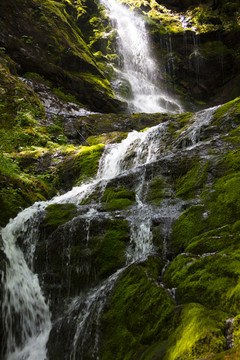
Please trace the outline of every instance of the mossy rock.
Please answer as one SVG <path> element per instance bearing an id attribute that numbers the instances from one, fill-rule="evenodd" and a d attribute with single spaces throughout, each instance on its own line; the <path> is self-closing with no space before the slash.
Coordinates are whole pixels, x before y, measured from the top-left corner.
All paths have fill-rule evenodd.
<path id="1" fill-rule="evenodd" d="M 150 257 L 147 263 L 132 266 L 123 273 L 117 283 L 114 292 L 111 297 L 108 309 L 103 318 L 103 333 L 104 339 L 101 357 L 103 360 L 112 358 L 119 359 L 137 359 L 145 348 L 152 344 L 156 339 L 163 338 L 167 333 L 172 311 L 174 307 L 174 302 L 163 288 L 157 286 L 154 280 L 157 269 L 158 276 L 161 271 L 162 263 L 158 260 Z"/>
<path id="2" fill-rule="evenodd" d="M 49 205 L 46 209 L 47 213 L 43 220 L 42 225 L 48 235 L 55 230 L 59 226 L 71 220 L 76 215 L 77 211 L 76 204 L 67 203 L 65 204 L 55 204 Z"/>
<path id="3" fill-rule="evenodd" d="M 104 205 L 104 209 L 108 211 L 115 210 L 122 210 L 127 208 L 132 205 L 132 204 L 135 200 L 135 195 L 134 191 L 130 191 L 125 188 L 122 186 L 115 188 L 107 188 L 104 192 L 103 197 L 102 195 L 102 200 L 105 204 Z"/>
<path id="4" fill-rule="evenodd" d="M 197 303 L 191 303 L 176 307 L 172 315 L 171 324 L 172 328 L 169 332 L 169 338 L 164 342 L 158 342 L 152 345 L 140 358 L 142 360 L 158 359 L 169 360 L 181 360 L 205 358 L 205 355 L 209 359 L 213 353 L 221 351 L 226 348 L 226 343 L 224 333 L 224 321 L 227 315 L 220 311 L 213 311 Z"/>
<path id="5" fill-rule="evenodd" d="M 206 357 L 222 350 L 226 349 L 226 340 L 224 334 L 224 321 L 227 315 L 220 311 L 213 311 L 197 303 L 190 303 L 183 307 L 178 323 L 180 319 L 180 323 L 170 336 L 168 340 L 168 349 L 164 358 L 167 360 L 194 359 Z"/>
<path id="6" fill-rule="evenodd" d="M 240 347 L 238 346 L 232 349 L 228 350 L 212 356 L 210 358 L 212 360 L 238 360 L 240 357 Z M 208 360 L 209 358 L 208 356 L 208 358 L 204 358 L 203 360 Z"/>
<path id="7" fill-rule="evenodd" d="M 191 167 L 191 169 L 187 171 L 188 172 L 184 175 L 179 177 L 176 183 L 176 196 L 184 199 L 188 199 L 195 198 L 199 195 L 200 195 L 202 191 L 207 178 L 207 171 L 209 166 L 208 162 L 202 161 L 204 162 L 197 161 L 196 159 Z"/>
<path id="8" fill-rule="evenodd" d="M 86 139 L 85 143 L 91 146 L 99 144 L 99 143 L 104 144 L 118 143 L 125 139 L 127 137 L 128 133 L 123 133 L 118 131 L 114 131 L 106 134 L 102 134 L 98 136 L 91 136 Z"/>
<path id="9" fill-rule="evenodd" d="M 200 205 L 196 206 L 193 206 L 189 209 L 184 212 L 173 225 L 172 234 L 171 245 L 172 249 L 175 253 L 184 252 L 186 248 L 191 239 L 200 234 L 207 228 L 207 224 L 203 214 L 204 214 L 205 210 L 204 206 Z"/>
<path id="10" fill-rule="evenodd" d="M 239 248 L 237 254 L 223 251 L 218 254 L 203 254 L 203 256 L 187 254 L 178 255 L 171 264 L 164 275 L 164 281 L 166 281 L 169 287 L 177 287 L 177 292 L 176 294 L 178 303 L 182 304 L 184 303 L 197 302 L 209 308 L 225 311 L 230 316 L 235 315 L 239 313 L 239 286 L 238 282 L 239 272 Z"/>
<path id="11" fill-rule="evenodd" d="M 110 220 L 108 223 L 108 229 L 105 233 L 102 239 L 100 238 L 96 238 L 90 241 L 90 242 L 94 241 L 91 246 L 92 250 L 91 251 L 93 258 L 93 263 L 97 270 L 98 274 L 100 278 L 105 278 L 109 276 L 120 268 L 124 266 L 126 262 L 126 247 L 129 240 L 129 232 L 128 225 L 127 221 L 118 219 L 120 220 Z"/>
<path id="12" fill-rule="evenodd" d="M 54 83 L 56 87 L 63 87 L 68 92 L 75 96 L 81 102 L 91 105 L 93 109 L 102 111 L 104 109 L 108 112 L 117 112 L 121 109 L 126 111 L 126 104 L 115 97 L 111 88 L 110 84 L 100 68 L 97 64 L 96 60 L 90 48 L 92 44 L 87 44 L 90 40 L 91 34 L 97 36 L 97 32 L 100 32 L 101 39 L 95 47 L 95 51 L 100 50 L 100 47 L 107 41 L 106 47 L 110 46 L 114 39 L 104 39 L 105 29 L 111 31 L 111 28 L 106 25 L 106 17 L 102 14 L 101 18 L 101 8 L 93 1 L 87 4 L 88 11 L 86 11 L 86 5 L 73 4 L 66 1 L 62 2 L 46 0 L 44 3 L 38 0 L 26 0 L 25 9 L 23 13 L 20 2 L 16 1 L 3 1 L 1 4 L 1 13 L 8 20 L 1 24 L 2 42 L 7 47 L 9 55 L 17 61 L 22 74 L 26 72 L 36 72 L 50 80 Z M 95 12 L 100 16 L 100 23 L 97 25 L 89 21 Z M 15 29 L 16 18 L 20 26 L 20 31 Z M 9 33 L 12 34 L 12 39 L 4 36 Z M 107 52 L 112 52 L 110 48 Z M 80 7 L 83 11 L 79 11 Z"/>
<path id="13" fill-rule="evenodd" d="M 209 226 L 213 229 L 221 226 L 227 224 L 232 224 L 237 221 L 240 217 L 240 209 L 239 200 L 240 192 L 239 194 L 240 176 L 240 172 L 235 172 L 228 175 L 224 176 L 217 180 L 214 186 L 214 192 L 210 193 L 206 196 L 210 213 L 208 219 Z"/>
<path id="14" fill-rule="evenodd" d="M 239 229 L 240 222 L 238 220 L 232 227 L 228 225 L 223 226 L 214 230 L 208 231 L 198 236 L 191 238 L 188 245 L 185 249 L 186 252 L 198 255 L 200 254 L 218 252 L 228 248 L 232 248 L 237 249 L 238 247 L 240 227 Z"/>
<path id="15" fill-rule="evenodd" d="M 80 185 L 83 181 L 84 182 L 91 180 L 97 173 L 99 160 L 101 156 L 104 149 L 104 144 L 99 144 L 91 146 L 83 146 L 77 151 L 73 154 L 66 158 L 63 163 L 59 167 L 58 171 L 59 177 L 59 183 L 64 189 L 69 190 L 74 186 Z"/>
<path id="16" fill-rule="evenodd" d="M 147 190 L 146 200 L 154 203 L 159 204 L 164 197 L 165 193 L 164 190 L 166 187 L 166 185 L 164 179 L 161 177 L 156 177 L 152 180 L 151 180 L 148 186 L 148 192 Z"/>
<path id="17" fill-rule="evenodd" d="M 237 98 L 225 104 L 218 108 L 214 114 L 213 119 L 213 124 L 216 124 L 220 129 L 221 130 L 226 132 L 232 130 L 232 128 L 237 127 L 239 124 L 240 112 L 240 99 L 238 96 Z"/>
<path id="18" fill-rule="evenodd" d="M 44 201 L 48 198 L 53 194 L 52 190 L 52 186 L 43 181 L 32 176 L 26 176 L 26 174 L 20 172 L 18 167 L 16 168 L 12 163 L 8 161 L 2 167 L 1 160 L 1 154 L 0 156 L 0 184 L 1 188 L 0 193 L 0 226 L 5 226 L 9 222 L 10 218 L 15 218 L 16 215 L 25 208 L 28 207 L 37 201 Z M 8 164 L 9 166 L 8 170 L 4 172 L 5 165 Z"/>

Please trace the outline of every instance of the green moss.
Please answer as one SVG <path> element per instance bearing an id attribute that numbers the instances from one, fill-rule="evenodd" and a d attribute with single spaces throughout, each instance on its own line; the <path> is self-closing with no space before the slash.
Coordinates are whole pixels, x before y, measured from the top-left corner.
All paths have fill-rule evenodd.
<path id="1" fill-rule="evenodd" d="M 176 196 L 184 199 L 188 199 L 196 197 L 196 195 L 200 195 L 201 191 L 202 190 L 206 180 L 207 176 L 208 163 L 195 162 L 195 163 L 189 171 L 184 175 L 178 178 L 177 182 L 176 183 Z"/>
<path id="2" fill-rule="evenodd" d="M 202 358 L 223 350 L 226 348 L 226 342 L 224 334 L 224 322 L 226 315 L 223 313 L 215 311 L 211 311 L 199 304 L 192 303 L 184 306 L 180 318 L 180 324 L 169 338 L 168 343 L 168 349 L 166 355 L 164 356 L 164 360 L 176 360 L 185 359 L 183 360 Z"/>
<path id="3" fill-rule="evenodd" d="M 13 218 L 23 209 L 31 205 L 35 202 L 45 200 L 51 196 L 51 187 L 44 182 L 31 176 L 22 173 L 15 169 L 14 167 L 5 172 L 6 173 L 2 172 L 3 168 L 1 166 L 0 173 L 0 216 L 0 226 L 5 226 L 11 218 Z"/>
<path id="4" fill-rule="evenodd" d="M 198 6 L 194 6 L 188 13 L 191 17 L 191 22 L 195 29 L 197 29 L 198 33 L 202 33 L 211 31 L 215 31 L 221 29 L 229 30 L 231 28 L 237 28 L 238 18 L 238 14 L 233 12 L 232 14 L 225 10 L 224 6 L 220 5 L 219 8 L 222 10 L 214 9 L 208 4 L 204 4 L 203 2 Z"/>
<path id="5" fill-rule="evenodd" d="M 240 220 L 238 220 L 233 224 L 232 229 L 232 231 L 233 233 L 240 232 Z"/>
<path id="6" fill-rule="evenodd" d="M 240 99 L 239 97 L 223 105 L 217 109 L 213 116 L 213 124 L 217 124 L 220 128 L 223 124 L 225 124 L 226 120 L 232 120 L 224 126 L 228 125 L 227 129 L 232 130 L 232 124 L 236 124 L 237 125 L 239 124 L 240 104 Z"/>
<path id="7" fill-rule="evenodd" d="M 190 123 L 190 119 L 191 121 L 194 115 L 193 113 L 189 112 L 187 113 L 179 114 L 176 119 L 180 126 L 183 127 L 189 123 Z"/>
<path id="8" fill-rule="evenodd" d="M 86 143 L 90 145 L 90 146 L 99 144 L 100 143 L 107 145 L 106 144 L 114 143 L 118 143 L 125 139 L 127 137 L 128 133 L 124 132 L 126 133 L 115 131 L 106 134 L 102 134 L 97 136 L 91 136 L 86 139 Z"/>
<path id="9" fill-rule="evenodd" d="M 212 42 L 207 42 L 203 44 L 199 47 L 199 50 L 201 54 L 204 59 L 208 59 L 210 57 L 222 57 L 231 54 L 232 49 L 231 51 L 226 45 L 224 45 L 222 41 L 210 41 Z"/>
<path id="10" fill-rule="evenodd" d="M 91 73 L 83 73 L 82 72 L 81 77 L 85 79 L 91 83 L 97 88 L 99 88 L 103 90 L 107 91 L 108 95 L 114 97 L 114 94 L 111 88 L 111 86 L 108 80 L 98 75 L 95 75 Z"/>
<path id="11" fill-rule="evenodd" d="M 52 232 L 59 226 L 71 220 L 76 214 L 77 208 L 76 210 L 76 205 L 67 203 L 68 204 L 55 204 L 49 205 L 46 209 L 47 212 L 42 224 L 43 227 L 47 230 L 48 234 Z"/>
<path id="12" fill-rule="evenodd" d="M 182 214 L 179 218 L 175 223 L 172 230 L 172 240 L 171 240 L 173 248 L 175 252 L 179 252 L 184 251 L 188 244 L 190 240 L 201 233 L 205 229 L 207 225 L 206 221 L 203 216 L 204 210 L 205 210 L 203 206 L 199 205 L 200 206 L 193 206 Z"/>
<path id="13" fill-rule="evenodd" d="M 52 185 L 48 184 L 47 181 L 44 181 L 31 174 L 23 172 L 19 165 L 18 160 L 15 156 L 0 152 L 0 195 L 1 203 L 0 226 L 5 226 L 9 219 L 15 217 L 22 209 L 31 205 L 36 201 L 46 200 L 48 198 L 52 195 Z"/>
<path id="14" fill-rule="evenodd" d="M 163 178 L 157 177 L 156 176 L 149 184 L 148 191 L 147 195 L 146 200 L 151 202 L 158 203 L 163 199 L 163 191 L 166 186 L 165 182 L 164 182 Z"/>
<path id="15" fill-rule="evenodd" d="M 45 79 L 44 77 L 37 73 L 32 72 L 28 72 L 26 73 L 25 73 L 23 77 L 27 79 L 35 79 L 39 82 L 47 85 L 48 86 L 52 86 L 52 85 L 50 81 Z"/>
<path id="16" fill-rule="evenodd" d="M 211 309 L 218 309 L 224 311 L 230 316 L 234 315 L 239 313 L 239 285 L 238 281 L 239 275 L 239 264 L 240 259 L 239 254 L 230 253 L 227 255 L 224 254 L 208 255 L 201 257 L 197 255 L 178 255 L 171 264 L 164 275 L 164 279 L 170 287 L 177 287 L 177 297 L 180 304 L 182 303 L 197 302 Z"/>
<path id="17" fill-rule="evenodd" d="M 239 202 L 240 190 L 240 173 L 238 172 L 224 176 L 216 181 L 214 188 L 215 191 L 209 194 L 208 202 L 208 206 L 210 210 L 210 213 L 208 221 L 211 228 L 218 227 L 225 224 L 232 224 L 240 218 L 240 206 Z"/>
<path id="18" fill-rule="evenodd" d="M 238 148 L 237 150 L 231 151 L 228 152 L 221 162 L 221 165 L 223 165 L 227 174 L 230 173 L 237 172 L 235 171 L 240 171 L 240 151 Z"/>
<path id="19" fill-rule="evenodd" d="M 189 241 L 189 245 L 185 249 L 187 253 L 198 254 L 217 252 L 223 250 L 236 244 L 237 245 L 239 241 L 239 236 L 233 236 L 232 231 L 237 233 L 240 229 L 240 223 L 236 222 L 234 225 L 232 230 L 231 226 L 227 225 L 207 232 L 201 235 L 194 237 Z"/>
<path id="20" fill-rule="evenodd" d="M 108 203 L 105 204 L 104 208 L 106 211 L 123 210 L 131 206 L 133 202 L 133 201 L 130 200 L 126 198 L 122 198 L 118 199 L 113 199 Z"/>
<path id="21" fill-rule="evenodd" d="M 80 174 L 78 178 L 75 182 L 76 185 L 79 185 L 81 182 L 86 181 L 95 176 L 97 172 L 99 159 L 102 154 L 104 147 L 103 143 L 89 147 L 82 147 L 74 161 L 74 165 L 73 165 Z"/>
<path id="22" fill-rule="evenodd" d="M 92 254 L 94 266 L 95 266 L 98 272 L 98 275 L 102 278 L 109 276 L 120 268 L 124 266 L 126 259 L 125 255 L 126 249 L 126 243 L 129 239 L 128 231 L 128 225 L 127 221 L 119 220 L 112 220 L 108 222 L 108 231 L 104 235 L 102 239 L 97 239 L 93 247 Z"/>
<path id="23" fill-rule="evenodd" d="M 122 186 L 115 188 L 107 188 L 104 192 L 103 196 L 102 197 L 102 201 L 105 202 L 104 208 L 108 211 L 111 210 L 121 210 L 126 208 L 131 205 L 132 205 L 133 201 L 135 201 L 135 195 L 134 191 L 129 191 L 127 190 Z"/>
<path id="24" fill-rule="evenodd" d="M 158 287 L 155 283 L 150 274 L 155 273 L 155 270 L 151 270 L 152 266 L 156 269 L 156 261 L 153 262 L 150 260 L 148 265 L 133 265 L 123 273 L 117 283 L 113 294 L 110 300 L 109 308 L 105 315 L 103 320 L 104 342 L 101 358 L 104 360 L 113 358 L 117 360 L 123 359 L 128 360 L 136 359 L 142 350 L 160 338 L 165 338 L 169 326 L 169 322 L 174 305 L 173 301 L 162 287 Z M 160 271 L 161 266 L 160 263 L 158 266 Z"/>
<path id="25" fill-rule="evenodd" d="M 80 105 L 82 104 L 78 101 L 77 100 L 74 95 L 73 95 L 69 93 L 67 94 L 65 93 L 63 88 L 53 88 L 52 90 L 54 94 L 58 96 L 58 98 L 66 102 L 70 102 L 80 104 Z"/>
<path id="26" fill-rule="evenodd" d="M 211 358 L 211 360 L 238 360 L 240 357 L 240 348 L 238 345 L 238 347 L 225 351 L 219 354 L 213 355 Z"/>

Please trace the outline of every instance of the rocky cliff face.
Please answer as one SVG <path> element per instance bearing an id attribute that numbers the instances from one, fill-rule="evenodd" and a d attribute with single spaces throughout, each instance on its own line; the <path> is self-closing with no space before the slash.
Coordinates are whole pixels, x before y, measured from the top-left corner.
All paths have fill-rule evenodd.
<path id="1" fill-rule="evenodd" d="M 221 104 L 239 95 L 239 47 L 238 43 L 239 29 L 239 2 L 203 1 L 199 2 L 183 1 L 148 2 L 131 0 L 129 3 L 147 16 L 148 27 L 153 41 L 153 48 L 161 65 L 159 77 L 159 81 L 171 91 L 177 94 L 188 109 L 195 109 L 201 106 Z"/>
<path id="2" fill-rule="evenodd" d="M 171 114 L 128 114 L 126 102 L 115 95 L 111 87 L 116 75 L 111 65 L 120 66 L 122 60 L 116 53 L 116 33 L 99 3 L 92 1 L 3 1 L 0 5 L 0 144 L 0 225 L 4 226 L 23 209 L 41 200 L 33 219 L 22 214 L 22 223 L 15 230 L 17 247 L 27 255 L 27 263 L 38 275 L 41 286 L 50 306 L 53 324 L 47 345 L 49 360 L 90 359 L 162 359 L 167 360 L 239 358 L 239 220 L 239 156 L 240 106 L 239 93 L 238 2 L 202 1 L 198 8 L 194 1 L 137 2 L 128 0 L 128 5 L 145 16 L 152 39 L 151 46 L 161 65 L 156 77 L 161 84 L 180 99 L 186 109 L 194 109 L 231 100 L 224 105 L 195 113 Z M 6 315 L 6 275 L 9 264 L 1 239 L 0 247 L 1 313 L 0 336 L 2 345 L 0 358 L 5 360 L 10 332 Z M 20 321 L 15 308 L 13 323 Z M 20 344 L 19 329 L 13 335 Z M 64 197 L 45 202 L 58 194 Z M 66 193 L 75 185 L 74 193 Z M 33 230 L 35 243 L 30 239 Z"/>
<path id="3" fill-rule="evenodd" d="M 28 72 L 38 73 L 46 79 L 52 81 L 55 87 L 61 87 L 72 94 L 81 102 L 96 111 L 107 112 L 126 112 L 126 105 L 115 97 L 110 84 L 117 81 L 114 67 L 122 67 L 122 60 L 116 52 L 116 33 L 102 5 L 96 1 L 90 0 L 85 2 L 61 1 L 38 1 L 28 0 L 23 3 L 19 1 L 1 1 L 1 32 L 0 43 L 1 51 L 6 53 L 16 62 L 15 71 L 22 75 Z M 237 96 L 239 91 L 239 50 L 238 46 L 239 28 L 239 7 L 237 2 L 221 3 L 223 2 L 205 1 L 197 4 L 190 1 L 158 3 L 154 1 L 149 2 L 132 0 L 127 4 L 135 11 L 139 11 L 146 19 L 151 37 L 151 45 L 159 65 L 159 69 L 155 75 L 160 85 L 180 98 L 186 109 L 191 110 L 225 102 L 230 100 Z M 124 97 L 126 90 L 115 88 Z"/>
<path id="4" fill-rule="evenodd" d="M 109 111 L 116 112 L 124 109 L 124 104 L 115 99 L 109 83 L 97 63 L 96 57 L 93 54 L 93 49 L 86 43 L 93 36 L 95 28 L 89 21 L 97 15 L 99 16 L 99 5 L 90 1 L 88 5 L 82 7 L 80 1 L 78 5 L 74 5 L 69 1 L 57 2 L 59 1 L 31 1 L 18 1 L 6 1 L 1 2 L 1 34 L 0 43 L 3 51 L 7 53 L 17 64 L 17 69 L 19 74 L 24 74 L 28 72 L 38 73 L 54 83 L 56 87 L 62 87 L 68 92 L 72 93 L 80 101 L 96 110 Z"/>

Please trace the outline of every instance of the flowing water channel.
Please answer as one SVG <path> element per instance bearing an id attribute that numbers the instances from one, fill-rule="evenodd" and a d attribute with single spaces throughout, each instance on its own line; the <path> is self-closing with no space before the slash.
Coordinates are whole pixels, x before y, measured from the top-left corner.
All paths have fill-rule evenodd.
<path id="1" fill-rule="evenodd" d="M 6 256 L 6 269 L 2 277 L 3 297 L 2 310 L 6 339 L 5 360 L 43 360 L 47 359 L 46 345 L 51 327 L 51 316 L 48 304 L 43 295 L 40 287 L 37 275 L 32 272 L 34 252 L 39 238 L 39 224 L 43 216 L 45 208 L 51 204 L 74 203 L 79 206 L 82 200 L 97 191 L 103 192 L 109 182 L 119 177 L 128 175 L 137 171 L 135 187 L 136 202 L 127 218 L 130 230 L 130 243 L 126 250 L 126 261 L 125 266 L 99 285 L 73 299 L 68 312 L 74 314 L 74 328 L 70 353 L 66 360 L 84 359 L 85 348 L 91 339 L 92 347 L 92 358 L 97 359 L 99 343 L 100 315 L 119 275 L 130 265 L 143 260 L 149 255 L 155 253 L 151 228 L 154 217 L 160 217 L 163 222 L 164 239 L 163 258 L 167 252 L 167 240 L 171 231 L 171 223 L 181 214 L 181 202 L 172 204 L 164 200 L 161 206 L 156 209 L 144 202 L 144 190 L 146 183 L 146 166 L 159 160 L 163 155 L 160 150 L 163 144 L 168 122 L 164 122 L 143 132 L 132 131 L 121 143 L 106 146 L 99 163 L 99 170 L 95 179 L 49 201 L 36 203 L 31 207 L 22 212 L 1 231 L 3 242 L 3 249 Z M 216 108 L 197 113 L 195 119 L 186 135 L 192 141 L 190 147 L 197 146 L 201 139 L 195 135 L 200 133 L 200 129 L 209 122 Z M 85 222 L 86 236 L 88 242 L 91 221 L 96 217 L 101 216 L 95 208 L 90 206 L 83 217 Z M 19 238 L 24 239 L 19 247 Z"/>
<path id="2" fill-rule="evenodd" d="M 130 92 L 133 96 L 128 99 L 130 109 L 134 112 L 156 113 L 157 112 L 182 112 L 182 108 L 178 102 L 164 91 L 159 85 L 158 79 L 160 70 L 155 59 L 150 47 L 150 40 L 145 25 L 145 21 L 143 17 L 135 12 L 130 10 L 129 7 L 114 0 L 101 0 L 102 4 L 107 8 L 113 27 L 116 27 L 118 35 L 118 53 L 123 59 L 123 69 L 117 69 L 118 77 L 130 85 Z"/>

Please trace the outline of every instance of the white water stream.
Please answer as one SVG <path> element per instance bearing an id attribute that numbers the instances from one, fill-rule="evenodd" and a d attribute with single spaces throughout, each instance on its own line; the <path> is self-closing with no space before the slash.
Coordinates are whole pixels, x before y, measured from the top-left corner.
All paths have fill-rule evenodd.
<path id="1" fill-rule="evenodd" d="M 144 166 L 161 158 L 160 148 L 166 131 L 167 121 L 143 132 L 132 131 L 127 138 L 120 143 L 106 146 L 99 163 L 99 169 L 96 179 L 73 189 L 64 195 L 56 197 L 50 201 L 37 203 L 22 212 L 1 231 L 4 250 L 7 259 L 6 270 L 2 276 L 3 296 L 2 310 L 4 323 L 4 329 L 7 341 L 6 360 L 43 360 L 47 359 L 46 350 L 46 344 L 51 327 L 50 314 L 49 309 L 40 288 L 37 275 L 33 274 L 31 270 L 36 243 L 39 235 L 38 228 L 39 218 L 48 204 L 61 203 L 73 203 L 78 204 L 97 189 L 104 191 L 107 184 L 111 179 L 135 169 L 140 166 L 142 170 L 141 175 L 135 185 L 136 203 L 129 218 L 130 233 L 131 237 L 130 246 L 127 250 L 126 259 L 126 265 L 143 259 L 154 251 L 152 240 L 151 226 L 153 213 L 150 206 L 144 203 L 142 197 L 145 178 Z M 100 299 L 97 318 L 104 306 L 106 297 L 105 289 L 108 294 L 113 287 L 114 283 L 121 271 L 119 271 L 103 284 L 95 289 L 91 290 L 88 297 L 78 301 L 83 306 L 84 314 L 79 315 L 81 320 L 76 329 L 71 359 L 75 359 L 76 349 L 79 337 L 82 336 L 91 309 L 95 309 L 94 301 Z M 200 117 L 195 116 L 195 120 L 186 136 L 195 139 L 196 134 L 201 126 L 208 124 L 213 113 L 212 109 L 200 113 Z M 86 215 L 87 238 L 89 235 L 89 227 L 91 219 L 98 214 L 91 208 Z M 18 244 L 18 237 L 24 238 L 25 258 Z M 94 344 L 97 353 L 98 339 Z"/>
<path id="2" fill-rule="evenodd" d="M 118 70 L 119 76 L 126 80 L 130 85 L 133 97 L 132 99 L 128 100 L 130 108 L 133 112 L 144 112 L 148 113 L 165 112 L 181 112 L 182 110 L 179 103 L 160 88 L 158 79 L 160 70 L 149 46 L 150 40 L 145 26 L 145 22 L 142 16 L 132 11 L 125 5 L 120 3 L 115 0 L 100 0 L 106 8 L 113 25 L 117 29 L 118 35 L 118 52 L 123 58 L 123 70 Z"/>
<path id="3" fill-rule="evenodd" d="M 1 231 L 3 241 L 4 251 L 8 260 L 2 284 L 4 289 L 2 309 L 5 330 L 7 339 L 6 360 L 46 360 L 46 344 L 51 327 L 50 314 L 48 306 L 45 301 L 40 288 L 37 275 L 32 273 L 31 269 L 36 244 L 39 235 L 38 230 L 38 217 L 49 204 L 69 202 L 78 204 L 82 199 L 90 194 L 102 183 L 102 191 L 109 180 L 121 173 L 126 169 L 135 167 L 156 159 L 156 147 L 159 142 L 159 135 L 164 127 L 162 124 L 143 133 L 133 132 L 121 143 L 107 147 L 100 162 L 97 178 L 88 184 L 84 184 L 63 195 L 46 202 L 37 203 L 22 212 Z M 138 229 L 132 231 L 132 241 L 136 246 L 136 255 L 132 254 L 132 261 L 145 256 L 152 251 L 150 227 L 150 218 L 146 225 L 142 223 Z M 93 300 L 99 298 L 98 294 L 102 293 L 104 288 L 109 286 L 108 282 L 96 291 L 96 296 L 91 293 L 89 300 L 85 301 L 87 309 L 92 308 Z M 24 246 L 27 250 L 25 258 L 16 240 L 21 236 L 24 240 Z M 139 199 L 137 205 L 138 219 L 145 211 L 144 206 Z M 86 227 L 88 227 L 91 217 L 95 215 L 94 209 L 86 215 Z M 137 155 L 133 162 L 129 164 L 128 155 L 131 151 Z M 132 226 L 137 227 L 136 219 Z M 81 333 L 79 324 L 77 333 Z M 152 144 L 148 143 L 151 138 Z M 74 351 L 72 356 L 74 360 Z"/>
<path id="4" fill-rule="evenodd" d="M 22 212 L 1 231 L 3 241 L 4 249 L 7 259 L 6 269 L 3 280 L 3 299 L 2 306 L 3 322 L 5 330 L 6 342 L 6 360 L 46 360 L 46 345 L 51 327 L 50 314 L 48 306 L 45 301 L 40 288 L 37 275 L 33 274 L 29 267 L 31 266 L 35 243 L 37 240 L 35 229 L 35 216 L 38 210 L 38 206 L 34 206 Z M 25 257 L 17 244 L 17 239 L 20 234 L 24 234 L 26 243 L 28 244 L 28 250 Z M 25 259 L 28 259 L 29 266 Z"/>

